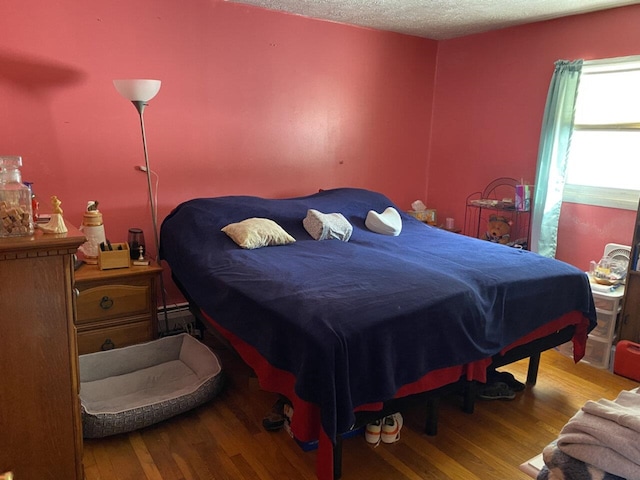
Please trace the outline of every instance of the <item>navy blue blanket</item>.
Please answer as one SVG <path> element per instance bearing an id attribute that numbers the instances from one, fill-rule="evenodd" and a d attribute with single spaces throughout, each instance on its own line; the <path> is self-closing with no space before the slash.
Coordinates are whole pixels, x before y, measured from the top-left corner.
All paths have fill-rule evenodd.
<path id="1" fill-rule="evenodd" d="M 571 265 L 530 252 L 468 237 L 429 226 L 400 211 L 404 228 L 398 237 L 381 235 L 368 230 L 364 221 L 369 210 L 380 212 L 394 204 L 384 195 L 366 190 L 345 188 L 325 191 L 310 196 L 290 199 L 266 199 L 246 196 L 194 199 L 179 205 L 161 224 L 161 256 L 170 266 L 172 273 L 194 302 L 221 325 L 258 350 L 270 364 L 295 375 L 297 396 L 320 406 L 322 425 L 329 438 L 348 430 L 354 422 L 354 407 L 392 398 L 398 389 L 434 370 L 485 359 L 543 325 L 571 311 L 581 311 L 595 327 L 595 311 L 587 275 Z M 221 229 L 225 225 L 252 217 L 272 218 L 298 241 L 292 244 L 249 250 L 239 248 Z M 310 207 L 324 213 L 341 212 L 354 227 L 350 241 L 313 240 L 301 223 Z"/>

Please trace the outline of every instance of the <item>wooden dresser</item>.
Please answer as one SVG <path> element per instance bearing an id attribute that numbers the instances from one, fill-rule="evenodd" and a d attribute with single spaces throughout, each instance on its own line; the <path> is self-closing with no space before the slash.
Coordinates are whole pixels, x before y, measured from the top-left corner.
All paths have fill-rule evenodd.
<path id="1" fill-rule="evenodd" d="M 12 471 L 17 480 L 70 480 L 83 478 L 82 455 L 82 431 L 79 398 L 78 360 L 74 322 L 75 317 L 73 255 L 84 240 L 84 235 L 70 225 L 66 234 L 44 234 L 39 230 L 31 237 L 0 238 L 0 381 L 0 472 Z"/>

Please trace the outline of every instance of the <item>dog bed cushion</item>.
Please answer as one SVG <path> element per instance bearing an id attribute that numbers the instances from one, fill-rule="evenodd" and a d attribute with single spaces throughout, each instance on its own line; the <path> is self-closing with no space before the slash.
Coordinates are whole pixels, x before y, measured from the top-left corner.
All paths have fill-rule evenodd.
<path id="1" fill-rule="evenodd" d="M 179 334 L 128 347 L 87 354 L 79 356 L 80 374 L 80 395 L 84 438 L 98 438 L 131 431 L 151 425 L 189 410 L 214 398 L 220 392 L 223 382 L 222 369 L 217 356 L 206 346 L 188 334 Z"/>

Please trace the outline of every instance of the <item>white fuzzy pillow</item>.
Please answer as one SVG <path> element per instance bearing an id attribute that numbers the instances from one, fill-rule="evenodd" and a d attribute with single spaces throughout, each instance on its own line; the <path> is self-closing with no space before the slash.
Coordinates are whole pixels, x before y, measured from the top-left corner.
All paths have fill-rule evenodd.
<path id="1" fill-rule="evenodd" d="M 328 214 L 322 213 L 314 209 L 309 209 L 306 216 L 303 221 L 303 226 L 312 238 L 316 240 L 337 239 L 345 242 L 349 240 L 353 231 L 353 227 L 341 213 L 332 213 Z"/>
<path id="2" fill-rule="evenodd" d="M 365 222 L 367 228 L 374 232 L 386 235 L 395 236 L 399 235 L 402 229 L 402 221 L 400 215 L 396 209 L 392 207 L 387 207 L 381 214 L 371 210 L 368 213 Z"/>
<path id="3" fill-rule="evenodd" d="M 221 230 L 225 233 L 239 246 L 246 249 L 254 249 L 268 246 L 279 245 L 283 245 L 295 242 L 295 239 L 274 221 L 266 218 L 250 218 L 240 222 L 227 225 Z"/>

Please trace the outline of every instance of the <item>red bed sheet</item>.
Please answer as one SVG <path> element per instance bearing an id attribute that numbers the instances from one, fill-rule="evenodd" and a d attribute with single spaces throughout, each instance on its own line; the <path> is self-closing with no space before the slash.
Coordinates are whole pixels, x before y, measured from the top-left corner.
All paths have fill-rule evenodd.
<path id="1" fill-rule="evenodd" d="M 290 428 L 296 439 L 305 442 L 319 440 L 316 464 L 316 473 L 319 480 L 333 480 L 333 444 L 321 427 L 319 407 L 298 397 L 295 391 L 296 378 L 291 373 L 274 367 L 250 345 L 220 325 L 203 311 L 202 316 L 227 340 L 242 358 L 255 372 L 260 385 L 264 390 L 284 395 L 292 402 L 295 414 Z M 400 388 L 393 398 L 400 398 L 413 394 L 429 391 L 456 382 L 462 378 L 472 381 L 486 382 L 486 368 L 492 363 L 492 358 L 486 358 L 468 364 L 449 367 L 432 371 L 418 380 Z M 532 341 L 552 334 L 568 326 L 575 325 L 576 329 L 572 340 L 574 347 L 574 361 L 578 362 L 585 354 L 589 323 L 589 319 L 576 310 L 540 327 L 502 350 L 503 354 L 514 348 Z M 356 410 L 381 410 L 382 403 L 360 405 Z"/>

